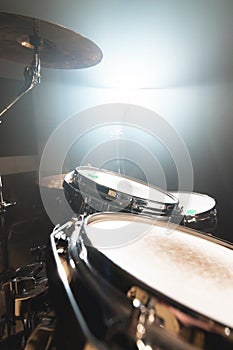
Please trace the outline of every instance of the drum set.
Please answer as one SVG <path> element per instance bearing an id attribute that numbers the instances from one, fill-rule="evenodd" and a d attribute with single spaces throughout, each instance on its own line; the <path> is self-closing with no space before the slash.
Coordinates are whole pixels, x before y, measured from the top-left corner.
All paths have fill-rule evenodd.
<path id="1" fill-rule="evenodd" d="M 62 189 L 74 214 L 66 223 L 57 223 L 50 235 L 48 247 L 37 247 L 36 252 L 36 262 L 13 271 L 5 271 L 1 283 L 1 289 L 5 296 L 6 315 L 2 322 L 1 337 L 6 339 L 16 331 L 12 329 L 21 325 L 21 350 L 68 350 L 73 349 L 96 350 L 194 350 L 233 349 L 233 306 L 231 299 L 233 292 L 233 245 L 214 236 L 217 223 L 217 212 L 215 199 L 205 194 L 180 191 L 169 192 L 129 176 L 83 164 L 63 176 L 51 176 L 43 180 L 44 186 Z M 102 57 L 100 50 L 88 40 L 66 29 L 38 20 L 16 15 L 0 14 L 5 24 L 2 28 L 14 42 L 10 46 L 0 29 L 0 40 L 5 49 L 6 58 L 17 59 L 16 49 L 23 61 L 33 51 L 33 64 L 25 70 L 31 81 L 23 94 L 40 81 L 40 53 L 46 66 L 53 67 L 52 58 L 56 41 L 62 39 L 63 47 L 54 64 L 56 68 L 81 68 L 99 63 Z M 76 55 L 75 47 L 81 46 L 82 55 Z M 1 240 L 6 242 L 5 230 L 1 230 Z M 2 218 L 6 209 L 2 197 Z M 70 42 L 72 49 L 66 47 Z M 11 104 L 1 114 L 10 108 Z"/>
<path id="2" fill-rule="evenodd" d="M 70 349 L 75 345 L 81 349 L 185 349 L 232 349 L 233 339 L 233 310 L 230 297 L 233 291 L 232 244 L 216 238 L 213 234 L 217 221 L 216 201 L 205 194 L 182 192 L 167 192 L 138 180 L 118 173 L 89 166 L 79 166 L 65 176 L 63 183 L 66 198 L 75 214 L 68 222 L 54 229 L 50 237 L 50 260 L 48 266 L 48 276 L 54 300 L 57 318 L 55 337 L 59 349 Z"/>

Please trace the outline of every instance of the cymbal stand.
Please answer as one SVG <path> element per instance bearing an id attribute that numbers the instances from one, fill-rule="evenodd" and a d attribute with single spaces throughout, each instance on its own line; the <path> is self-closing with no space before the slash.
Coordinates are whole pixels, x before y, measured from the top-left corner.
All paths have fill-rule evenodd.
<path id="1" fill-rule="evenodd" d="M 38 35 L 38 21 L 36 18 L 34 21 L 34 35 L 30 36 L 30 41 L 28 44 L 34 48 L 33 51 L 33 58 L 31 66 L 26 66 L 24 71 L 25 85 L 25 89 L 21 92 L 19 94 L 7 107 L 0 112 L 0 118 L 22 97 L 26 94 L 39 83 L 41 82 L 41 75 L 40 71 L 41 67 L 39 53 L 40 39 Z M 0 122 L 1 124 L 1 119 Z"/>
<path id="2" fill-rule="evenodd" d="M 7 208 L 11 206 L 16 204 L 15 202 L 13 203 L 8 203 L 4 201 L 3 194 L 3 189 L 1 175 L 0 176 L 0 228 L 1 238 L 0 236 L 1 241 L 2 259 L 2 263 L 3 269 L 4 271 L 8 269 L 8 258 L 7 239 L 7 233 L 5 221 L 5 215 Z"/>
<path id="3" fill-rule="evenodd" d="M 21 98 L 26 94 L 33 88 L 41 81 L 39 50 L 40 40 L 38 34 L 38 20 L 34 19 L 34 34 L 30 38 L 30 43 L 28 43 L 33 49 L 33 59 L 31 65 L 26 67 L 24 71 L 25 87 L 23 91 L 4 109 L 0 113 L 0 118 Z M 2 181 L 0 175 L 0 239 L 2 255 L 2 259 L 3 271 L 2 276 L 3 282 L 7 277 L 11 280 L 10 273 L 8 273 L 9 266 L 7 236 L 7 232 L 5 220 L 5 214 L 8 207 L 17 203 L 5 203 L 3 196 L 3 190 Z M 5 299 L 5 318 L 4 322 L 6 327 L 6 336 L 11 336 L 14 323 L 13 300 L 12 292 L 10 287 L 7 283 L 4 289 Z"/>
<path id="4" fill-rule="evenodd" d="M 9 278 L 10 273 L 8 271 L 9 267 L 8 250 L 8 246 L 7 242 L 8 242 L 7 232 L 5 218 L 5 214 L 7 210 L 10 206 L 17 204 L 15 203 L 8 203 L 4 201 L 3 192 L 2 179 L 0 174 L 0 239 L 1 249 L 2 263 L 3 271 L 1 274 L 1 278 L 0 283 L 2 283 L 5 279 Z M 11 331 L 12 316 L 11 307 L 12 304 L 11 299 L 11 294 L 9 288 L 4 289 L 5 299 L 5 306 L 6 310 L 5 323 L 7 327 L 7 335 L 10 335 Z"/>
<path id="5" fill-rule="evenodd" d="M 41 40 L 38 35 L 39 30 L 38 29 L 38 20 L 34 18 L 34 26 L 33 35 L 30 36 L 30 41 L 26 44 L 33 48 L 33 58 L 31 66 L 26 66 L 24 71 L 25 83 L 25 88 L 6 108 L 0 112 L 0 117 L 6 112 L 23 96 L 28 92 L 36 85 L 41 82 L 40 63 L 39 52 L 39 48 Z M 1 236 L 2 246 L 4 251 L 3 268 L 6 269 L 8 268 L 8 264 L 7 243 L 6 235 L 5 220 L 4 215 L 7 208 L 8 207 L 16 203 L 6 203 L 3 198 L 3 192 L 1 176 L 0 174 L 0 200 L 1 232 Z M 1 124 L 1 119 L 0 122 Z"/>

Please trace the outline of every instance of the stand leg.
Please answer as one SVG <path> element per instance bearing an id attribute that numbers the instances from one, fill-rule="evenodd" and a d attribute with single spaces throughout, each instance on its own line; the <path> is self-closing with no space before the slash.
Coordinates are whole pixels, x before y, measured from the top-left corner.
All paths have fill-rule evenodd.
<path id="1" fill-rule="evenodd" d="M 7 242 L 8 240 L 6 227 L 4 215 L 6 214 L 4 213 L 0 213 L 0 230 L 1 248 L 2 266 L 2 270 L 5 271 L 9 268 L 9 263 L 8 250 L 8 246 Z"/>

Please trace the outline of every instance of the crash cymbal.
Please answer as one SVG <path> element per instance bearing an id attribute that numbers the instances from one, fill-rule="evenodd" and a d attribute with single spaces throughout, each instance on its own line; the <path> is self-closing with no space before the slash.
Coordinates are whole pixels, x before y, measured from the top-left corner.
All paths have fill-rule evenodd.
<path id="1" fill-rule="evenodd" d="M 66 175 L 67 174 L 57 174 L 59 175 L 54 175 L 40 178 L 39 184 L 42 188 L 43 187 L 51 189 L 59 189 L 59 190 L 63 189 L 63 182 Z"/>
<path id="2" fill-rule="evenodd" d="M 31 64 L 35 41 L 35 37 L 38 37 L 38 47 L 42 66 L 46 68 L 65 69 L 77 69 L 84 68 L 96 65 L 101 61 L 103 56 L 101 50 L 95 43 L 83 36 L 62 26 L 34 18 L 15 14 L 0 12 L 0 58 L 20 63 Z"/>

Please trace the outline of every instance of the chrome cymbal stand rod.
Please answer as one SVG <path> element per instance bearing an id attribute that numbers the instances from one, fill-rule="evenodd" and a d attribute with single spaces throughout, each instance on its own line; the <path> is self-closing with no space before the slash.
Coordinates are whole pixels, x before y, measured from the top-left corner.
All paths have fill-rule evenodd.
<path id="1" fill-rule="evenodd" d="M 24 71 L 25 83 L 25 89 L 21 92 L 19 94 L 7 107 L 0 112 L 0 118 L 20 99 L 39 83 L 41 82 L 41 67 L 39 53 L 40 40 L 38 36 L 38 20 L 35 19 L 34 24 L 34 35 L 30 37 L 30 44 L 34 47 L 33 54 L 33 58 L 31 66 L 26 66 Z M 2 122 L 0 119 L 0 123 Z"/>
<path id="2" fill-rule="evenodd" d="M 3 195 L 3 188 L 1 174 L 0 177 L 0 240 L 1 248 L 2 266 L 3 272 L 1 272 L 1 273 L 3 280 L 5 279 L 8 274 L 9 265 L 8 248 L 8 238 L 6 225 L 5 218 L 5 214 L 8 208 L 17 203 L 9 203 L 5 202 Z M 10 291 L 8 287 L 4 290 L 5 298 L 5 303 L 6 313 L 4 322 L 5 322 L 6 327 L 7 335 L 11 335 L 12 331 L 12 300 Z M 2 280 L 0 280 L 0 285 L 2 284 Z"/>
<path id="3" fill-rule="evenodd" d="M 9 266 L 8 265 L 8 253 L 7 240 L 7 236 L 5 220 L 5 215 L 7 208 L 17 203 L 8 203 L 4 201 L 3 194 L 3 192 L 2 179 L 0 174 L 0 234 L 1 244 L 2 256 L 2 260 L 3 270 L 7 270 Z"/>
<path id="4" fill-rule="evenodd" d="M 18 100 L 31 90 L 33 86 L 30 86 L 30 87 L 23 91 L 8 105 L 5 109 L 1 111 L 0 116 L 0 117 L 4 116 L 2 115 L 5 114 L 5 112 L 7 112 Z M 0 122 L 1 123 L 2 123 L 1 119 Z"/>

